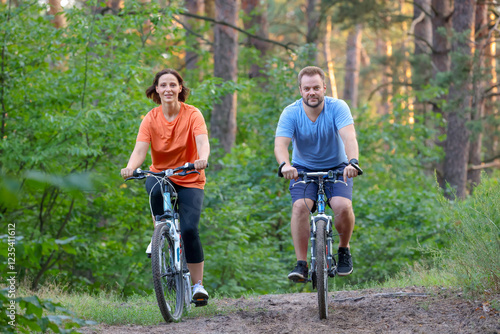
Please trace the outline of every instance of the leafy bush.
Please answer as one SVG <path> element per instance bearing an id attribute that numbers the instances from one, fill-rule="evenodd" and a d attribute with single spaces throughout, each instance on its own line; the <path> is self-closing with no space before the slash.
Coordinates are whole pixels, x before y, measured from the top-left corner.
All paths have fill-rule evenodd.
<path id="1" fill-rule="evenodd" d="M 500 294 L 500 183 L 498 178 L 489 178 L 483 172 L 482 182 L 467 200 L 452 202 L 443 201 L 447 216 L 452 226 L 449 236 L 451 242 L 449 248 L 444 249 L 441 254 L 441 262 L 443 267 L 456 275 L 457 280 L 468 290 L 473 293 L 482 294 L 486 292 Z"/>
<path id="2" fill-rule="evenodd" d="M 94 322 L 89 321 L 85 321 L 74 317 L 73 313 L 66 309 L 59 303 L 52 302 L 51 300 L 40 300 L 37 296 L 19 297 L 12 299 L 8 298 L 8 289 L 2 289 L 0 292 L 0 307 L 3 311 L 2 317 L 0 317 L 0 331 L 3 333 L 26 333 L 41 332 L 45 333 L 49 331 L 56 333 L 79 333 L 71 328 L 78 328 L 84 325 L 89 325 Z"/>

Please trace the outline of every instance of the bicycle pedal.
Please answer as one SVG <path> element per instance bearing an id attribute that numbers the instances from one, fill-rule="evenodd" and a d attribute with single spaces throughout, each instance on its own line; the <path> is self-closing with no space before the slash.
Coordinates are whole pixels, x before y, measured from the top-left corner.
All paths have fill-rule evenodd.
<path id="1" fill-rule="evenodd" d="M 208 303 L 208 299 L 206 298 L 202 298 L 198 299 L 194 299 L 190 302 L 195 304 L 195 307 L 199 307 L 206 306 Z"/>
<path id="2" fill-rule="evenodd" d="M 295 283 L 306 283 L 310 280 L 303 278 L 291 278 L 289 279 Z"/>

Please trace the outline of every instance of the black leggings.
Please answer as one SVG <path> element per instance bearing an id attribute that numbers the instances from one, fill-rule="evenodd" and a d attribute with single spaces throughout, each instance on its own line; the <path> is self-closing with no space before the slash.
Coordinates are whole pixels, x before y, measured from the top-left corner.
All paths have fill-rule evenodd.
<path id="1" fill-rule="evenodd" d="M 199 263 L 204 261 L 203 249 L 200 241 L 198 228 L 204 197 L 204 189 L 183 187 L 171 182 L 178 194 L 177 204 L 180 217 L 181 236 L 184 242 L 187 263 Z M 149 195 L 151 191 L 151 207 L 153 216 L 164 214 L 162 191 L 160 184 L 153 176 L 146 179 L 146 190 Z"/>

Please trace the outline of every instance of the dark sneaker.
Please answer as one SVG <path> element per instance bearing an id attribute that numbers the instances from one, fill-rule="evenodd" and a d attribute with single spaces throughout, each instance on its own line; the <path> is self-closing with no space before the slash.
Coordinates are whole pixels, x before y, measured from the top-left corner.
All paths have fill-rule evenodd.
<path id="1" fill-rule="evenodd" d="M 297 265 L 296 266 L 288 275 L 288 279 L 289 279 L 295 282 L 306 282 L 308 277 L 308 271 L 307 262 L 305 261 L 297 261 Z"/>
<path id="2" fill-rule="evenodd" d="M 352 257 L 350 253 L 349 248 L 339 247 L 338 252 L 338 259 L 337 272 L 339 276 L 346 276 L 352 273 L 353 271 L 353 266 Z"/>

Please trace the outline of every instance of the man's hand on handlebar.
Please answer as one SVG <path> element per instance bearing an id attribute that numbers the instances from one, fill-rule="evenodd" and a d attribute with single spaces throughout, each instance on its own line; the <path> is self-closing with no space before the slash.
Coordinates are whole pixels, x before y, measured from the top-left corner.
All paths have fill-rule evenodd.
<path id="1" fill-rule="evenodd" d="M 349 165 L 345 167 L 343 174 L 344 182 L 347 182 L 347 178 L 353 178 L 357 176 L 359 174 L 357 169 L 350 165 Z"/>
<path id="2" fill-rule="evenodd" d="M 281 174 L 282 173 L 284 178 L 287 179 L 291 180 L 292 179 L 298 180 L 298 174 L 297 169 L 292 166 L 288 164 L 284 164 L 281 170 Z"/>

